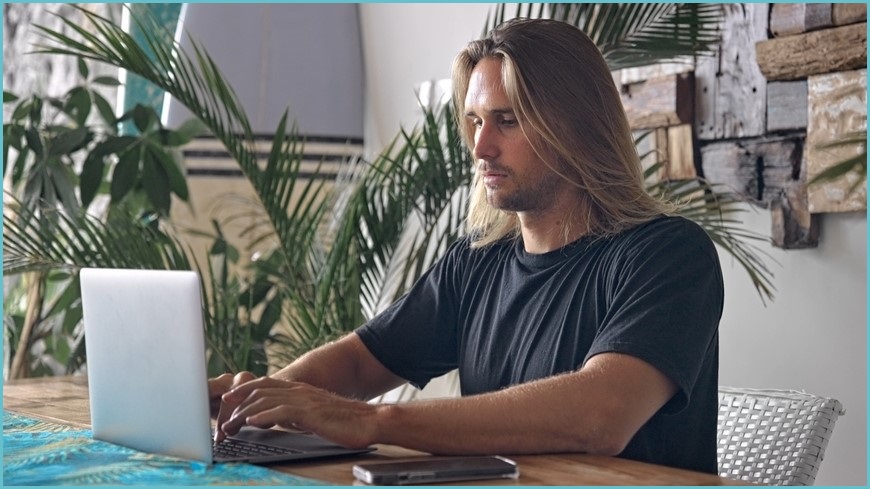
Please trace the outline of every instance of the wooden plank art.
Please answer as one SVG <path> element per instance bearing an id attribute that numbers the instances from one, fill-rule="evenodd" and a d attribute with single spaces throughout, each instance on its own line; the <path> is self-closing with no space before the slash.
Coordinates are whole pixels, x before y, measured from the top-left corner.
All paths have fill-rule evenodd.
<path id="1" fill-rule="evenodd" d="M 767 137 L 710 143 L 701 148 L 701 160 L 704 177 L 712 184 L 720 185 L 754 203 L 767 206 L 774 200 L 780 198 L 783 190 L 801 182 L 801 169 L 803 150 L 803 134 Z"/>
<path id="2" fill-rule="evenodd" d="M 832 23 L 837 26 L 867 21 L 867 5 L 864 3 L 835 3 L 832 8 Z"/>
<path id="3" fill-rule="evenodd" d="M 693 137 L 693 128 L 691 124 L 684 124 L 676 126 L 667 127 L 668 160 L 668 164 L 663 168 L 665 173 L 662 177 L 671 180 L 682 180 L 693 179 L 697 177 L 695 151 L 696 146 Z"/>
<path id="4" fill-rule="evenodd" d="M 770 6 L 770 32 L 775 37 L 789 36 L 832 26 L 831 14 L 833 10 L 830 3 L 776 3 Z"/>
<path id="5" fill-rule="evenodd" d="M 755 44 L 755 52 L 760 70 L 769 81 L 780 80 L 793 80 L 805 78 L 809 76 L 837 71 L 847 71 L 866 67 L 867 53 L 867 29 L 866 22 L 762 41 Z"/>
<path id="6" fill-rule="evenodd" d="M 820 148 L 820 145 L 834 141 L 851 132 L 867 130 L 867 96 L 866 69 L 852 71 L 813 76 L 808 79 L 809 111 L 806 144 L 807 172 L 808 180 L 832 165 L 858 154 L 861 148 L 855 147 Z M 848 190 L 859 176 L 851 173 L 835 181 L 812 185 L 808 188 L 809 208 L 812 213 L 856 211 L 866 209 L 866 185 L 860 185 L 855 192 L 848 194 Z"/>
<path id="7" fill-rule="evenodd" d="M 797 81 L 788 81 L 770 82 L 767 86 L 767 132 L 773 132 L 787 130 L 805 129 L 807 125 L 808 102 L 807 89 L 807 81 L 802 79 Z"/>
<path id="8" fill-rule="evenodd" d="M 692 122 L 694 113 L 694 74 L 690 72 L 663 76 L 621 86 L 621 96 L 624 108 L 632 129 L 645 129 L 683 124 Z"/>
<path id="9" fill-rule="evenodd" d="M 805 185 L 793 185 L 783 190 L 781 197 L 772 201 L 770 206 L 771 218 L 771 239 L 773 245 L 785 249 L 793 249 L 810 248 L 818 246 L 820 231 L 820 222 L 821 216 L 810 213 L 807 204 L 807 193 Z"/>
<path id="10" fill-rule="evenodd" d="M 658 180 L 685 180 L 697 178 L 698 174 L 696 167 L 696 146 L 693 136 L 693 129 L 691 124 L 682 124 L 682 125 L 635 131 L 635 138 L 646 132 L 650 132 L 638 143 L 638 152 L 641 157 L 642 167 L 646 170 L 656 163 L 661 161 L 665 162 L 656 174 L 654 178 Z"/>
<path id="11" fill-rule="evenodd" d="M 717 56 L 699 59 L 695 70 L 696 86 L 695 112 L 696 133 L 699 140 L 709 140 L 759 136 L 765 133 L 766 82 L 755 60 L 755 42 L 760 39 L 767 39 L 768 25 L 768 4 L 723 4 L 726 14 L 722 31 L 722 39 Z"/>
<path id="12" fill-rule="evenodd" d="M 775 3 L 771 5 L 770 20 L 770 31 L 774 37 L 779 37 L 803 33 L 831 26 L 832 22 L 832 4 L 826 3 Z"/>
<path id="13" fill-rule="evenodd" d="M 787 249 L 814 247 L 818 245 L 819 221 L 808 212 L 803 167 L 803 133 L 798 134 L 713 143 L 701 147 L 701 157 L 704 176 L 710 183 L 721 186 L 723 190 L 731 190 L 750 202 L 770 208 L 772 215 L 772 225 L 771 234 L 774 245 Z"/>

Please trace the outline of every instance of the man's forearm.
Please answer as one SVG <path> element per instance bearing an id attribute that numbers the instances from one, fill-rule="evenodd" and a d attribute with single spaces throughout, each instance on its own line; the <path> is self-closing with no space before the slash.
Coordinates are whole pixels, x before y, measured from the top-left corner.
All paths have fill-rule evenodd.
<path id="1" fill-rule="evenodd" d="M 354 332 L 345 337 L 317 348 L 303 355 L 286 367 L 270 376 L 274 378 L 289 381 L 303 382 L 342 396 L 362 400 L 368 400 L 404 382 L 386 370 L 365 348 Z"/>
<path id="2" fill-rule="evenodd" d="M 584 410 L 583 402 L 564 395 L 573 380 L 566 378 L 545 380 L 492 393 L 453 399 L 440 399 L 379 406 L 377 442 L 394 444 L 435 454 L 485 454 L 587 452 L 598 453 L 611 452 L 603 431 L 596 429 L 602 425 L 591 416 L 596 407 L 590 406 Z"/>
<path id="3" fill-rule="evenodd" d="M 485 454 L 579 452 L 612 455 L 620 453 L 639 429 L 676 392 L 676 387 L 664 376 L 638 360 L 624 356 L 602 355 L 595 358 L 582 370 L 540 380 L 490 393 L 462 398 L 415 402 L 378 407 L 375 441 L 397 445 L 437 454 Z"/>

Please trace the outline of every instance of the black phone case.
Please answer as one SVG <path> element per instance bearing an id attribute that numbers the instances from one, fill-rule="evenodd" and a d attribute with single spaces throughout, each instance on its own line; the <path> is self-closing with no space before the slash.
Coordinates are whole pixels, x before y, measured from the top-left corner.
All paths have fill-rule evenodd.
<path id="1" fill-rule="evenodd" d="M 361 481 L 373 485 L 393 485 L 426 484 L 456 481 L 503 478 L 516 478 L 519 474 L 517 465 L 514 461 L 498 456 L 472 456 L 470 457 L 441 457 L 435 458 L 429 457 L 391 462 L 358 464 L 353 467 L 354 476 Z"/>

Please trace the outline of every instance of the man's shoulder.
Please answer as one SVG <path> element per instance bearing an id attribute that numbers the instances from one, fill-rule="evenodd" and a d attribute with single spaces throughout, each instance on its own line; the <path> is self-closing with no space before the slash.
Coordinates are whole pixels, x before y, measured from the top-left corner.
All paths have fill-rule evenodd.
<path id="1" fill-rule="evenodd" d="M 670 253 L 701 253 L 709 255 L 716 253 L 713 242 L 703 227 L 694 221 L 681 216 L 661 216 L 628 229 L 608 240 L 608 246 L 612 251 L 631 254 L 653 252 L 657 250 Z"/>
<path id="2" fill-rule="evenodd" d="M 682 239 L 698 239 L 703 241 L 708 239 L 706 231 L 697 223 L 685 217 L 677 215 L 670 215 L 666 216 L 661 216 L 628 229 L 620 235 L 635 237 L 644 236 L 660 238 L 670 237 Z"/>

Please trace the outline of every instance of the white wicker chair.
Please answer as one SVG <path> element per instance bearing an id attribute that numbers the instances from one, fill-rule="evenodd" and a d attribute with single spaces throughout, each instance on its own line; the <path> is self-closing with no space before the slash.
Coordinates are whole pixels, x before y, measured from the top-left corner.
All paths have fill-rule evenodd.
<path id="1" fill-rule="evenodd" d="M 845 413 L 840 401 L 795 391 L 743 389 L 719 387 L 718 440 L 717 455 L 720 476 L 767 485 L 809 485 L 813 484 L 837 418 Z"/>

